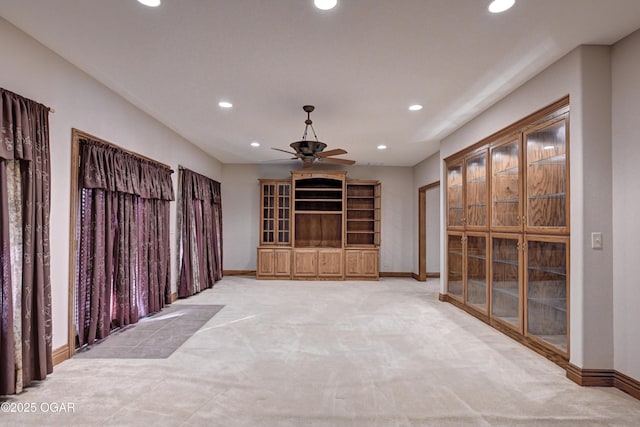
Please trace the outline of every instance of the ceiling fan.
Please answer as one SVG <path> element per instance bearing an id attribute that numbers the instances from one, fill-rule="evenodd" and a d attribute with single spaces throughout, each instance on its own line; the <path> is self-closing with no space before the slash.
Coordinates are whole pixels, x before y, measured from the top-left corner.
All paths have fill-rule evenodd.
<path id="1" fill-rule="evenodd" d="M 303 168 L 310 168 L 316 159 L 321 162 L 339 164 L 352 165 L 356 162 L 352 160 L 332 157 L 338 155 L 347 154 L 346 150 L 340 148 L 324 151 L 326 144 L 322 142 L 319 142 L 310 118 L 310 113 L 316 108 L 311 105 L 306 105 L 302 108 L 307 114 L 307 118 L 305 121 L 305 129 L 301 140 L 291 143 L 290 147 L 295 151 L 293 152 L 277 148 L 272 149 L 284 152 L 296 156 L 291 159 L 300 159 L 303 163 Z M 316 140 L 307 140 L 307 132 L 310 126 Z"/>

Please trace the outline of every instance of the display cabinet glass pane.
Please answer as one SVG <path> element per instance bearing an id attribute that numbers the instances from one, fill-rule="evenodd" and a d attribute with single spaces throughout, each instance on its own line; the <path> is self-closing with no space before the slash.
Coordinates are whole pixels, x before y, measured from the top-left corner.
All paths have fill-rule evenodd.
<path id="1" fill-rule="evenodd" d="M 466 168 L 466 225 L 472 227 L 483 227 L 487 225 L 487 161 L 486 154 L 471 158 L 467 161 Z"/>
<path id="2" fill-rule="evenodd" d="M 467 236 L 467 303 L 474 305 L 486 311 L 487 305 L 487 241 L 486 237 L 480 236 Z"/>
<path id="3" fill-rule="evenodd" d="M 492 316 L 501 320 L 517 328 L 520 326 L 520 314 L 521 300 L 519 282 L 519 239 L 497 238 L 492 238 L 492 257 L 491 296 L 492 300 L 491 309 Z"/>
<path id="4" fill-rule="evenodd" d="M 527 226 L 532 227 L 566 227 L 567 199 L 566 194 L 567 188 L 566 184 L 567 168 L 566 143 L 566 121 L 562 120 L 534 132 L 527 134 L 526 138 L 527 160 L 527 182 L 526 186 L 527 198 Z"/>
<path id="5" fill-rule="evenodd" d="M 549 242 L 528 240 L 527 245 L 527 333 L 534 336 L 563 351 L 567 352 L 567 273 L 566 269 L 567 249 L 565 242 Z"/>
<path id="6" fill-rule="evenodd" d="M 462 238 L 458 235 L 448 235 L 447 278 L 447 290 L 448 294 L 462 298 L 463 294 L 463 255 Z"/>
<path id="7" fill-rule="evenodd" d="M 278 225 L 278 243 L 288 244 L 290 241 L 290 231 L 289 233 L 290 225 L 290 184 L 278 184 L 278 216 L 279 220 Z"/>
<path id="8" fill-rule="evenodd" d="M 463 188 L 462 164 L 452 166 L 448 167 L 447 176 L 447 210 L 448 226 L 463 226 Z"/>
<path id="9" fill-rule="evenodd" d="M 518 227 L 520 224 L 520 211 L 519 207 L 520 201 L 519 162 L 519 140 L 517 139 L 512 142 L 494 148 L 491 153 L 492 192 L 492 226 L 497 227 Z"/>

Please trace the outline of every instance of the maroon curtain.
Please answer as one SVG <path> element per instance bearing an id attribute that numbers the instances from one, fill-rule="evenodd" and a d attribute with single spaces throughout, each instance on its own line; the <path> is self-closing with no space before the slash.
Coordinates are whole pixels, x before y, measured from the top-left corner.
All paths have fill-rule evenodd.
<path id="1" fill-rule="evenodd" d="M 76 322 L 78 347 L 89 344 L 108 335 L 112 329 L 137 322 L 140 318 L 157 311 L 171 302 L 170 282 L 169 219 L 169 203 L 174 197 L 171 179 L 172 170 L 155 162 L 143 159 L 103 142 L 80 139 L 81 163 L 80 179 L 81 191 L 81 216 L 79 230 L 78 270 L 76 284 Z"/>
<path id="2" fill-rule="evenodd" d="M 16 393 L 36 380 L 43 380 L 53 369 L 51 350 L 51 309 L 49 227 L 50 203 L 50 168 L 48 110 L 45 106 L 0 88 L 0 268 L 1 285 L 0 294 L 0 395 Z M 20 172 L 11 175 L 20 182 L 19 186 L 10 186 L 7 171 L 9 167 Z M 13 206 L 19 215 L 9 216 L 10 199 L 20 201 L 19 206 Z M 21 253 L 21 259 L 12 258 L 11 251 Z M 12 247 L 12 234 L 14 243 L 21 247 Z"/>
<path id="3" fill-rule="evenodd" d="M 180 226 L 180 269 L 178 289 L 178 296 L 182 298 L 190 296 L 204 289 L 212 287 L 214 283 L 222 278 L 222 215 L 220 191 L 220 183 L 185 168 L 180 168 L 181 203 L 179 208 Z"/>

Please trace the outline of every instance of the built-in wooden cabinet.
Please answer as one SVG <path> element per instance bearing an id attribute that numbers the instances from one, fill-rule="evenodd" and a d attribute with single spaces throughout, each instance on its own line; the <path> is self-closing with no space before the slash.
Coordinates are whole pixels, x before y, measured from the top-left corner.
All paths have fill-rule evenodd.
<path id="1" fill-rule="evenodd" d="M 260 279 L 269 278 L 291 278 L 291 180 L 260 180 L 260 245 L 257 251 L 257 264 L 256 277 Z"/>
<path id="2" fill-rule="evenodd" d="M 568 149 L 569 107 L 566 101 L 547 109 L 511 128 L 446 161 L 447 240 L 446 245 L 446 283 L 448 299 L 502 330 L 509 331 L 532 347 L 568 360 L 569 350 L 568 305 L 569 291 L 569 174 Z"/>
<path id="3" fill-rule="evenodd" d="M 258 279 L 278 279 L 287 278 L 312 280 L 377 279 L 379 275 L 379 261 L 381 194 L 380 183 L 376 181 L 347 180 L 345 171 L 312 172 L 308 171 L 291 171 L 291 180 L 261 180 L 261 242 L 258 252 L 256 275 Z M 267 251 L 280 244 L 280 251 L 288 251 L 290 267 L 287 274 L 275 264 L 272 268 L 268 263 L 285 262 L 284 253 L 278 258 Z M 279 208 L 286 205 L 286 209 Z"/>

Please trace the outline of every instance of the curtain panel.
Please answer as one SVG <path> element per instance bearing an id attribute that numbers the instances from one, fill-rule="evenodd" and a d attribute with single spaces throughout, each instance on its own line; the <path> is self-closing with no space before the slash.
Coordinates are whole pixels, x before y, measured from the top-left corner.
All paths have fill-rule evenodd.
<path id="1" fill-rule="evenodd" d="M 76 287 L 76 346 L 81 347 L 106 337 L 113 329 L 137 322 L 140 318 L 157 311 L 171 302 L 170 269 L 169 202 L 175 198 L 171 178 L 172 170 L 156 162 L 141 158 L 111 145 L 80 137 L 80 184 L 81 206 L 80 210 L 78 264 Z"/>
<path id="2" fill-rule="evenodd" d="M 49 220 L 50 214 L 50 160 L 48 107 L 4 89 L 0 88 L 0 276 L 2 280 L 0 288 L 0 395 L 19 393 L 34 381 L 44 379 L 53 369 L 51 349 L 51 306 Z"/>
<path id="3" fill-rule="evenodd" d="M 222 278 L 222 224 L 221 191 L 220 183 L 190 170 L 181 167 L 179 171 L 180 193 L 179 217 L 180 221 L 180 270 L 178 288 L 178 297 L 183 298 L 188 297 L 214 285 L 214 283 Z"/>

